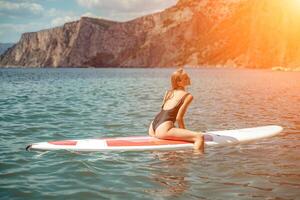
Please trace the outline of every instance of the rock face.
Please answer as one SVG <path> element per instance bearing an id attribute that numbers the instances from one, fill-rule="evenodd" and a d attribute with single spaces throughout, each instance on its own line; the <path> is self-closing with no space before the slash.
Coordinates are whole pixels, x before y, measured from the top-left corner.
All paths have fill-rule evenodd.
<path id="1" fill-rule="evenodd" d="M 300 66 L 300 14 L 292 13 L 293 5 L 289 6 L 281 0 L 181 0 L 174 6 L 169 8 L 162 12 L 156 13 L 125 22 L 115 22 L 106 20 L 83 17 L 78 21 L 67 23 L 63 26 L 31 33 L 24 33 L 19 42 L 1 56 L 0 61 L 0 66 L 60 67 L 165 67 L 186 65 L 199 66 L 203 65 L 256 68 L 270 68 L 280 66 L 287 67 L 292 69 Z"/>
<path id="2" fill-rule="evenodd" d="M 14 43 L 0 43 L 0 56 L 2 54 L 8 49 L 14 45 Z"/>

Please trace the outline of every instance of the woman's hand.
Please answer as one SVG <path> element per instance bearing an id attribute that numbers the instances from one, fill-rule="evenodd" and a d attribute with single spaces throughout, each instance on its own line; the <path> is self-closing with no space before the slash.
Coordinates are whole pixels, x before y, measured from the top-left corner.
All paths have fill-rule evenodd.
<path id="1" fill-rule="evenodd" d="M 183 118 L 177 118 L 176 120 L 179 128 L 185 129 L 185 126 Z"/>

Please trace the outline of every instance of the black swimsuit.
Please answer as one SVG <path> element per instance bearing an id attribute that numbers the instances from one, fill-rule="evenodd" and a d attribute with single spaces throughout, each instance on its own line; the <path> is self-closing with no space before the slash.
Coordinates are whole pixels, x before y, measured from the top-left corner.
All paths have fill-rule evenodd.
<path id="1" fill-rule="evenodd" d="M 158 126 L 164 122 L 169 121 L 173 121 L 171 122 L 175 123 L 176 119 L 179 109 L 183 103 L 185 98 L 190 94 L 188 93 L 184 95 L 174 108 L 166 110 L 163 109 L 163 107 L 165 103 L 162 105 L 161 110 L 156 116 L 153 121 L 152 126 L 154 131 L 156 130 Z"/>

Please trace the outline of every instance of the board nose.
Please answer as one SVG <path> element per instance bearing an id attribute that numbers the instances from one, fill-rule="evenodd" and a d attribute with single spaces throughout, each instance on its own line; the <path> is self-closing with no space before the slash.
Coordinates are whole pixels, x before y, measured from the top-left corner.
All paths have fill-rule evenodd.
<path id="1" fill-rule="evenodd" d="M 30 150 L 32 146 L 31 144 L 26 147 L 26 151 L 30 151 Z"/>

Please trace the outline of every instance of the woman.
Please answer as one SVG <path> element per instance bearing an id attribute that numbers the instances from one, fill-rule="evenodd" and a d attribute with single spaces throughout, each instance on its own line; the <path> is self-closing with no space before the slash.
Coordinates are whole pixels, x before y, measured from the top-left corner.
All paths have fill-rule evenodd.
<path id="1" fill-rule="evenodd" d="M 160 114 L 159 112 L 151 123 L 149 129 L 149 136 L 156 137 L 161 139 L 180 140 L 194 142 L 194 148 L 204 152 L 204 138 L 202 132 L 196 132 L 185 129 L 183 117 L 189 105 L 193 99 L 192 95 L 185 91 L 185 87 L 191 84 L 190 79 L 187 73 L 181 68 L 172 73 L 171 80 L 172 89 L 166 92 L 161 109 Z M 175 128 L 175 122 L 177 122 L 179 128 Z"/>

